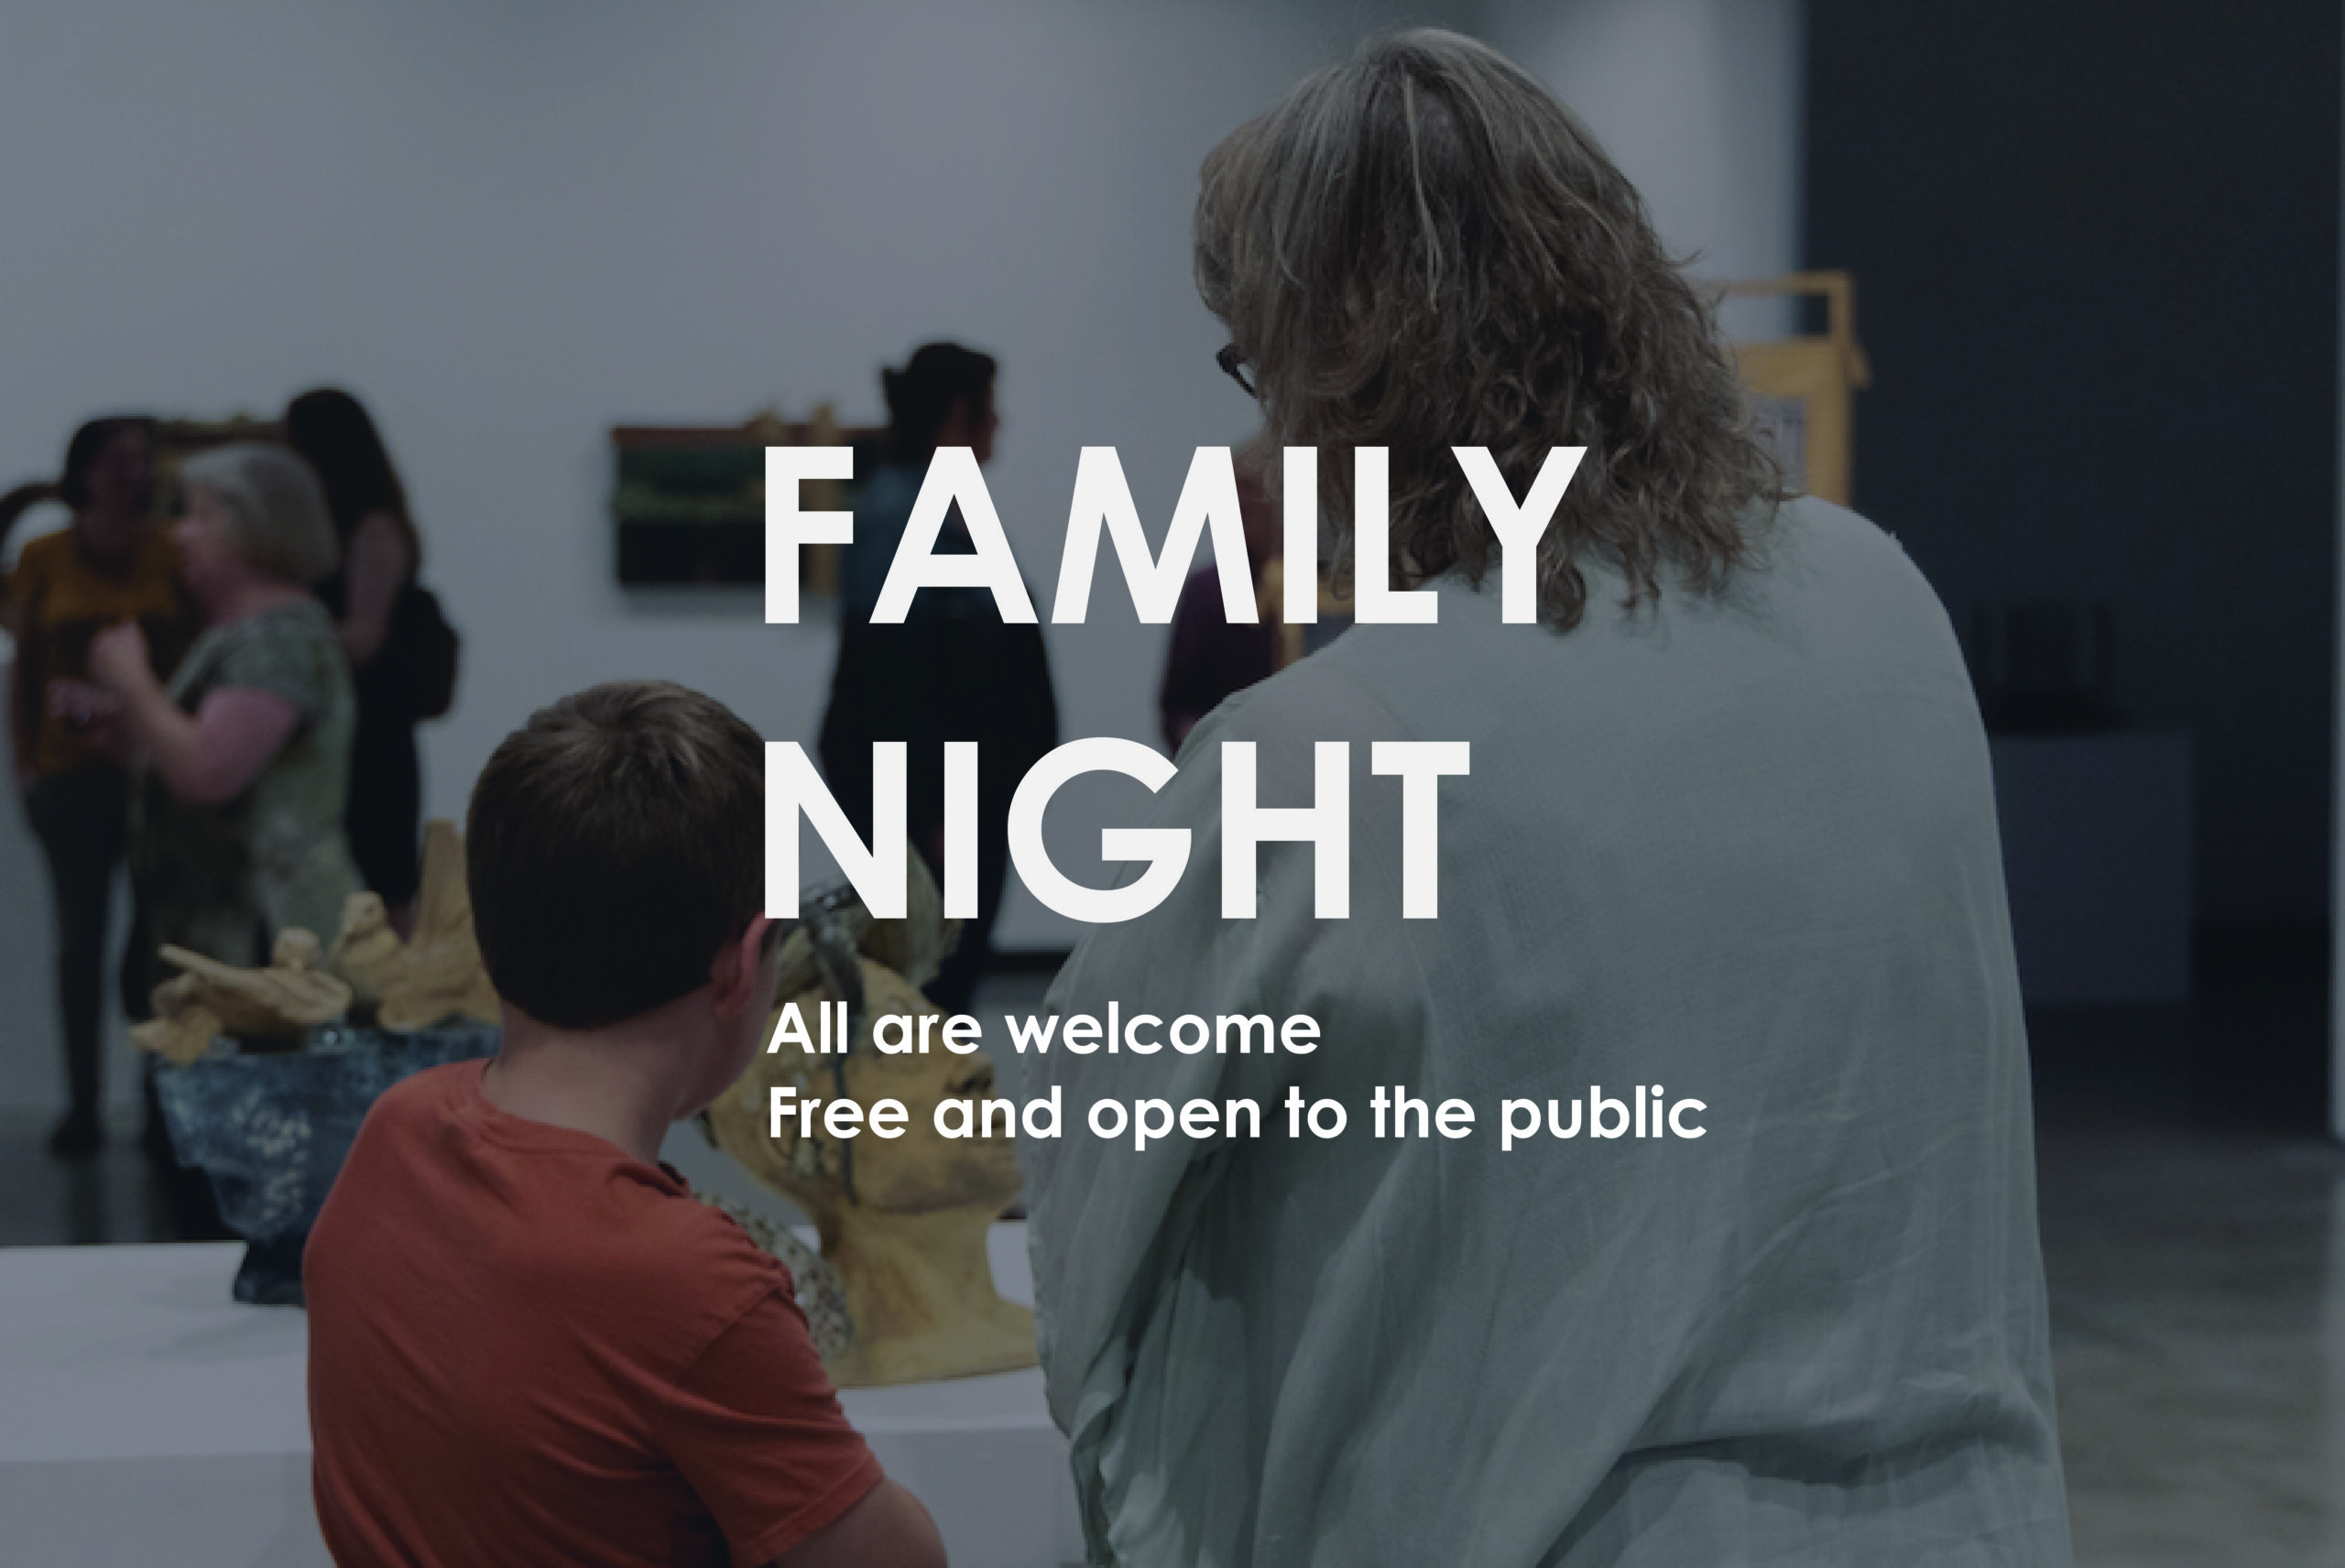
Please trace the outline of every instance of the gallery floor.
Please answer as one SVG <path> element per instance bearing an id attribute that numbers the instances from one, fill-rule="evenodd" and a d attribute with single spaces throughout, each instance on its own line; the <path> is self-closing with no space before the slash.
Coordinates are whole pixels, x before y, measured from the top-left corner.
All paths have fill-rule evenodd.
<path id="1" fill-rule="evenodd" d="M 2345 1150 L 2315 1134 L 2316 1116 L 2269 1041 L 2302 1041 L 2321 1025 L 2319 987 L 2287 979 L 2238 987 L 2186 1009 L 2040 1014 L 2030 1023 L 2037 1063 L 2042 1208 L 2064 1438 L 2079 1563 L 2087 1568 L 2162 1568 L 2219 1563 L 2233 1568 L 2304 1568 L 2345 1563 Z M 166 1239 L 170 1223 L 127 1139 L 86 1166 L 59 1168 L 42 1155 L 38 1123 L 0 1122 L 0 1246 Z M 1041 987 L 1023 976 L 998 988 L 989 1005 L 1031 1007 Z"/>
<path id="2" fill-rule="evenodd" d="M 2318 1056 L 2328 1009 L 2318 965 L 2285 953 L 2232 964 L 2189 1007 L 2038 1014 L 2030 1019 L 2036 1073 L 2041 1207 L 2062 1431 L 2078 1563 L 2088 1568 L 2307 1568 L 2345 1563 L 2345 1148 L 2322 1137 Z"/>

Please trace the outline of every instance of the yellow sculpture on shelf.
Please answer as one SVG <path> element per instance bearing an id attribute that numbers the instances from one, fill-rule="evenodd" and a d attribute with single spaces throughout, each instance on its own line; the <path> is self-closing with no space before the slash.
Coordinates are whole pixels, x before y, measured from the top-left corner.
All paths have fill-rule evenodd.
<path id="1" fill-rule="evenodd" d="M 417 1030 L 457 1017 L 496 1023 L 502 1016 L 473 931 L 461 837 L 452 822 L 438 820 L 427 824 L 417 926 L 413 936 L 403 942 L 391 927 L 379 896 L 357 893 L 345 901 L 341 931 L 329 952 L 309 930 L 289 927 L 277 936 L 268 967 L 245 970 L 171 944 L 161 945 L 159 955 L 182 973 L 158 985 L 152 997 L 156 1016 L 129 1031 L 134 1044 L 178 1064 L 202 1058 L 223 1037 L 255 1051 L 298 1051 L 312 1028 L 354 1015 L 391 1030 Z"/>
<path id="2" fill-rule="evenodd" d="M 344 904 L 341 930 L 331 951 L 330 966 L 352 984 L 362 1009 L 371 1008 L 376 1023 L 387 1029 L 413 1031 L 458 1017 L 493 1023 L 501 1021 L 500 1005 L 483 964 L 473 929 L 461 836 L 453 822 L 437 819 L 426 824 L 417 922 L 413 935 L 403 942 L 389 923 L 380 898 L 371 893 L 354 894 Z"/>
<path id="3" fill-rule="evenodd" d="M 1794 273 L 1769 280 L 1729 283 L 1723 290 L 1728 297 L 1822 298 L 1827 303 L 1827 330 L 1821 334 L 1734 344 L 1738 370 L 1755 398 L 1761 420 L 1794 488 L 1842 506 L 1852 504 L 1852 394 L 1870 384 L 1870 365 L 1855 336 L 1854 282 L 1846 271 Z"/>
<path id="4" fill-rule="evenodd" d="M 976 1106 L 993 1094 L 993 1064 L 984 1054 L 882 1052 L 873 1041 L 872 1021 L 886 1015 L 938 1016 L 914 984 L 933 977 L 951 942 L 934 884 L 914 855 L 910 915 L 903 920 L 874 920 L 856 900 L 834 896 L 785 942 L 778 999 L 794 1003 L 811 1025 L 825 1004 L 847 1003 L 851 1048 L 843 1054 L 811 1054 L 792 1045 L 761 1055 L 706 1114 L 713 1141 L 814 1220 L 823 1256 L 843 1283 L 850 1328 L 846 1344 L 825 1361 L 833 1379 L 843 1387 L 897 1384 L 1014 1369 L 1036 1364 L 1032 1313 L 995 1292 L 987 1251 L 987 1231 L 1020 1186 L 1011 1136 L 946 1139 L 935 1131 L 935 1107 L 951 1098 L 971 1101 L 971 1127 L 980 1127 Z M 900 1137 L 831 1138 L 820 1117 L 784 1120 L 780 1137 L 770 1133 L 771 1090 L 789 1086 L 800 1098 L 850 1099 L 867 1111 L 881 1099 L 900 1101 L 908 1114 Z"/>
<path id="5" fill-rule="evenodd" d="M 133 1043 L 179 1064 L 205 1055 L 215 1039 L 225 1035 L 249 1050 L 298 1051 L 311 1028 L 344 1017 L 353 998 L 350 986 L 321 967 L 320 943 L 311 932 L 290 927 L 277 937 L 269 967 L 241 969 L 169 943 L 159 947 L 160 956 L 182 973 L 157 986 L 154 996 L 155 1017 L 131 1029 Z"/>

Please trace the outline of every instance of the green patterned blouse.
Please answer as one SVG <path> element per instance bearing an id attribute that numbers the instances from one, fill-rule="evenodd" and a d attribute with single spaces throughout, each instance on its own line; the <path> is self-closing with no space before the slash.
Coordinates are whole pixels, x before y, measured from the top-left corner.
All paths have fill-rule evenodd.
<path id="1" fill-rule="evenodd" d="M 177 706 L 192 714 L 213 690 L 244 689 L 267 692 L 292 703 L 300 718 L 292 737 L 242 794 L 221 805 L 180 801 L 151 769 L 145 775 L 134 810 L 132 866 L 153 936 L 239 966 L 265 963 L 275 935 L 288 926 L 303 926 L 329 942 L 339 927 L 342 905 L 361 886 L 343 831 L 355 711 L 350 671 L 331 619 L 322 605 L 307 599 L 272 608 L 203 633 L 180 666 L 169 691 Z"/>

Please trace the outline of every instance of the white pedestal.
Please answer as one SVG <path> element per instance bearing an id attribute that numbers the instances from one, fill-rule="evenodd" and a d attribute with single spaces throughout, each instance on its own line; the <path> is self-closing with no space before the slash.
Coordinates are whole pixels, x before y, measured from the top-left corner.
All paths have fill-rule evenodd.
<path id="1" fill-rule="evenodd" d="M 311 1509 L 305 1379 L 307 1317 L 298 1310 L 245 1306 L 229 1299 L 239 1244 L 0 1250 L 0 1553 L 6 1561 L 65 1564 L 170 1563 L 177 1568 L 315 1568 L 329 1562 Z M 1015 1374 L 842 1394 L 843 1405 L 890 1475 L 918 1494 L 936 1519 L 955 1568 L 1029 1568 L 1082 1558 L 1064 1442 L 1049 1421 L 1039 1370 Z M 1031 1301 L 1023 1225 L 998 1225 L 991 1237 L 995 1273 L 1004 1295 Z"/>

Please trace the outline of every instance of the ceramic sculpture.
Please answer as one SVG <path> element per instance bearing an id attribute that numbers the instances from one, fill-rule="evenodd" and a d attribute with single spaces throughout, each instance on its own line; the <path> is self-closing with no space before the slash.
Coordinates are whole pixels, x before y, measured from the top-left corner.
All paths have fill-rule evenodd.
<path id="1" fill-rule="evenodd" d="M 426 825 L 417 920 L 413 935 L 403 942 L 389 924 L 381 898 L 373 893 L 354 894 L 344 904 L 341 929 L 331 952 L 329 966 L 351 983 L 360 1005 L 385 1030 L 417 1030 L 457 1018 L 496 1024 L 501 1020 L 499 1004 L 482 961 L 473 930 L 462 839 L 453 822 L 436 819 Z"/>
<path id="2" fill-rule="evenodd" d="M 215 1038 L 225 1036 L 249 1051 L 299 1050 L 311 1028 L 345 1017 L 354 997 L 350 986 L 321 966 L 319 940 L 306 930 L 289 928 L 277 937 L 269 967 L 244 970 L 170 944 L 160 946 L 160 956 L 182 973 L 158 986 L 153 996 L 156 1016 L 130 1031 L 134 1042 L 170 1062 L 181 1064 L 205 1055 Z"/>
<path id="3" fill-rule="evenodd" d="M 304 1051 L 205 1056 L 188 1064 L 158 1066 L 152 1080 L 174 1149 L 180 1162 L 202 1169 L 225 1225 L 249 1244 L 232 1289 L 236 1301 L 266 1304 L 301 1303 L 300 1263 L 306 1237 L 370 1106 L 389 1085 L 429 1066 L 485 1056 L 496 1050 L 498 1031 L 477 1023 L 392 1036 L 367 1029 L 344 1029 Z"/>
<path id="4" fill-rule="evenodd" d="M 933 976 L 951 941 L 933 885 L 915 858 L 911 911 L 905 920 L 874 920 L 852 897 L 830 896 L 784 945 L 778 996 L 813 1021 L 823 1003 L 847 1003 L 851 1047 L 845 1054 L 811 1054 L 792 1046 L 758 1055 L 746 1073 L 708 1111 L 708 1126 L 715 1144 L 813 1220 L 823 1257 L 844 1287 L 849 1330 L 846 1345 L 825 1359 L 833 1380 L 845 1387 L 897 1384 L 1008 1370 L 1036 1364 L 1032 1313 L 995 1292 L 987 1251 L 987 1230 L 1020 1189 L 1014 1138 L 943 1138 L 935 1130 L 936 1105 L 954 1097 L 978 1103 L 993 1096 L 993 1064 L 981 1053 L 885 1053 L 873 1044 L 872 1021 L 887 1014 L 937 1016 L 914 983 Z M 769 1134 L 770 1091 L 786 1085 L 803 1097 L 902 1104 L 908 1114 L 900 1137 L 832 1138 L 816 1118 L 809 1138 L 791 1118 L 778 1138 Z M 874 960 L 882 954 L 906 966 L 906 974 Z"/>

